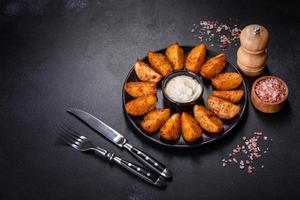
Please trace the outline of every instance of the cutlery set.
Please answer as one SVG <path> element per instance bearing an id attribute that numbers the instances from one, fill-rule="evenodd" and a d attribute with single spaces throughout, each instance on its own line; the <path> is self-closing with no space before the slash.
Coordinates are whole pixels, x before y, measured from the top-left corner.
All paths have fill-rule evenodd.
<path id="1" fill-rule="evenodd" d="M 60 135 L 62 140 L 69 145 L 77 150 L 82 152 L 89 151 L 94 151 L 98 155 L 105 158 L 109 161 L 114 163 L 124 168 L 135 175 L 153 185 L 159 187 L 165 187 L 166 183 L 165 179 L 169 179 L 172 178 L 172 173 L 167 167 L 157 160 L 139 149 L 128 143 L 127 139 L 122 135 L 107 125 L 103 122 L 92 115 L 86 112 L 79 109 L 70 109 L 66 111 L 71 114 L 83 122 L 88 126 L 97 132 L 105 137 L 120 148 L 124 149 L 130 153 L 133 157 L 149 168 L 145 168 L 131 162 L 127 161 L 108 151 L 99 147 L 94 145 L 88 138 L 65 126 L 61 126 L 61 131 Z"/>

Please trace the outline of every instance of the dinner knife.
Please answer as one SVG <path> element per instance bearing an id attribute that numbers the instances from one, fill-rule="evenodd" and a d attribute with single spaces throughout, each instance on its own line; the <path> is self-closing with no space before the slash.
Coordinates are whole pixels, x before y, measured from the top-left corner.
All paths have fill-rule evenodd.
<path id="1" fill-rule="evenodd" d="M 103 122 L 92 115 L 82 110 L 71 108 L 73 109 L 68 109 L 67 112 L 73 115 L 82 121 L 90 127 L 99 133 L 104 136 L 112 142 L 119 147 L 123 149 L 124 148 L 128 151 L 137 159 L 154 171 L 166 178 L 171 178 L 172 174 L 170 170 L 164 165 L 155 159 L 139 149 L 128 143 L 126 138 L 115 130 Z"/>

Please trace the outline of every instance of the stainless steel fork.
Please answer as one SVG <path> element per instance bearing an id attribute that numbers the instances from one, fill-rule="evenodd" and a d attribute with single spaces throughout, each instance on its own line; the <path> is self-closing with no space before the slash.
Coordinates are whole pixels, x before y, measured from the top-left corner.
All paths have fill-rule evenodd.
<path id="1" fill-rule="evenodd" d="M 109 161 L 115 163 L 129 171 L 144 180 L 158 187 L 162 187 L 166 186 L 166 183 L 164 179 L 160 176 L 150 171 L 130 162 L 120 158 L 113 153 L 109 152 L 106 150 L 94 145 L 87 137 L 80 135 L 73 130 L 65 126 L 61 126 L 61 131 L 60 135 L 62 140 L 69 145 L 78 150 L 82 152 L 89 151 L 94 151 L 98 155 L 105 158 Z"/>

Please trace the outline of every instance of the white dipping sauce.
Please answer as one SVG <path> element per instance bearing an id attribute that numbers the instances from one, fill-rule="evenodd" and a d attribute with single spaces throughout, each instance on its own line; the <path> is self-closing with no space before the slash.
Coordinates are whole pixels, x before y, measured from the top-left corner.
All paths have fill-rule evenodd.
<path id="1" fill-rule="evenodd" d="M 168 97 L 174 101 L 181 103 L 185 103 L 190 102 L 198 98 L 200 95 L 202 91 L 202 87 L 197 80 L 189 76 L 184 75 L 180 75 L 175 77 L 168 81 L 165 88 L 165 92 Z"/>

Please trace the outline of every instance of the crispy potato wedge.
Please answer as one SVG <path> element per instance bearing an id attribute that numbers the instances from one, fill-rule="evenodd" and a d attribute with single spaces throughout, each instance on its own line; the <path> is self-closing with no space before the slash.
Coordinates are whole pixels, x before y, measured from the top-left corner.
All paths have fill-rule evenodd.
<path id="1" fill-rule="evenodd" d="M 148 133 L 153 133 L 157 131 L 160 127 L 164 125 L 164 124 L 169 118 L 171 114 L 171 110 L 168 108 L 166 109 L 157 109 L 150 112 L 145 116 L 143 121 L 141 123 L 141 127 Z"/>
<path id="2" fill-rule="evenodd" d="M 201 43 L 193 48 L 188 54 L 185 61 L 185 66 L 187 69 L 188 70 L 195 73 L 199 73 L 202 66 L 206 59 L 206 48 L 205 44 Z"/>
<path id="3" fill-rule="evenodd" d="M 127 93 L 133 97 L 138 98 L 136 97 L 148 96 L 146 95 L 156 94 L 157 90 L 156 83 L 154 82 L 129 82 L 125 84 L 124 88 Z"/>
<path id="4" fill-rule="evenodd" d="M 201 137 L 203 132 L 198 123 L 191 115 L 185 112 L 184 111 L 181 115 L 181 121 L 182 133 L 184 140 L 188 142 L 192 142 L 197 140 Z"/>
<path id="5" fill-rule="evenodd" d="M 125 105 L 125 110 L 130 114 L 134 116 L 140 116 L 144 115 L 154 109 L 156 105 L 157 101 L 157 97 L 154 95 L 150 95 L 146 96 L 143 96 L 128 102 Z"/>
<path id="6" fill-rule="evenodd" d="M 231 102 L 234 103 L 236 103 L 240 101 L 244 95 L 244 90 L 228 90 L 226 91 L 212 91 L 211 95 L 214 96 L 218 97 Z"/>
<path id="7" fill-rule="evenodd" d="M 161 128 L 160 131 L 160 137 L 166 140 L 173 141 L 175 141 L 179 139 L 181 132 L 181 117 L 180 113 L 176 113 L 172 115 Z"/>
<path id="8" fill-rule="evenodd" d="M 216 76 L 215 78 L 211 79 L 211 82 L 215 89 L 220 90 L 232 90 L 236 88 L 241 84 L 243 80 L 242 76 L 238 73 L 234 72 L 225 72 L 227 73 L 222 73 Z"/>
<path id="9" fill-rule="evenodd" d="M 148 52 L 148 59 L 151 65 L 157 72 L 163 76 L 165 76 L 172 72 L 173 70 L 172 65 L 166 56 L 160 53 Z"/>
<path id="10" fill-rule="evenodd" d="M 208 61 L 203 64 L 201 68 L 200 73 L 204 78 L 209 79 L 213 78 L 214 77 L 220 73 L 222 72 L 225 67 L 227 60 L 226 54 L 224 53 L 222 53 L 218 55 L 209 59 Z"/>
<path id="11" fill-rule="evenodd" d="M 195 105 L 193 110 L 195 119 L 197 120 L 201 128 L 210 133 L 218 133 L 223 130 L 223 123 L 221 119 L 215 114 L 209 110 L 208 110 L 204 107 L 200 105 Z"/>
<path id="12" fill-rule="evenodd" d="M 172 64 L 174 70 L 179 70 L 183 68 L 184 66 L 184 52 L 182 48 L 180 47 L 178 43 L 176 43 L 171 45 L 166 49 L 166 53 L 165 53 L 167 57 Z"/>
<path id="13" fill-rule="evenodd" d="M 135 71 L 138 77 L 141 81 L 145 81 L 158 82 L 162 79 L 162 76 L 154 70 L 147 64 L 144 62 L 140 60 L 137 60 L 134 66 Z"/>
<path id="14" fill-rule="evenodd" d="M 238 114 L 240 110 L 240 106 L 234 104 L 228 101 L 222 99 L 218 97 L 213 96 L 209 96 L 208 99 L 207 104 L 208 102 L 208 108 L 222 119 L 230 119 L 234 117 Z"/>

